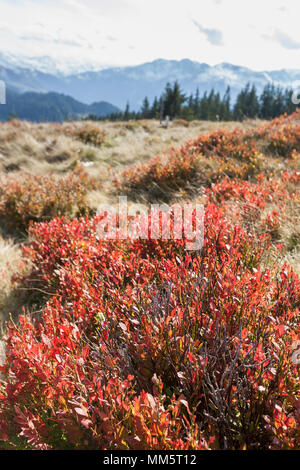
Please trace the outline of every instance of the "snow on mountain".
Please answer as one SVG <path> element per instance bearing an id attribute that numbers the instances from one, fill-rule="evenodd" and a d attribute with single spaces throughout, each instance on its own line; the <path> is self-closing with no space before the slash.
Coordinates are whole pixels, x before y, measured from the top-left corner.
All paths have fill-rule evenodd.
<path id="1" fill-rule="evenodd" d="M 182 88 L 186 93 L 195 92 L 198 87 L 201 94 L 213 88 L 223 94 L 229 84 L 233 100 L 237 94 L 248 82 L 256 85 L 258 92 L 261 92 L 264 86 L 270 82 L 283 87 L 294 86 L 299 86 L 300 80 L 300 70 L 254 71 L 245 67 L 233 65 L 225 62 L 214 66 L 185 59 L 179 61 L 161 59 L 135 66 L 102 68 L 88 64 L 82 65 L 71 63 L 55 63 L 50 57 L 30 58 L 19 58 L 12 56 L 0 54 L 0 79 L 5 80 L 8 87 L 18 92 L 31 91 L 45 92 L 52 91 L 66 94 L 84 103 L 89 104 L 96 101 L 107 101 L 124 109 L 128 100 L 132 109 L 138 109 L 146 95 L 152 100 L 162 92 L 167 82 L 179 81 Z"/>
<path id="2" fill-rule="evenodd" d="M 66 76 L 72 74 L 81 73 L 89 71 L 98 71 L 109 66 L 92 63 L 94 62 L 88 62 L 82 63 L 82 61 L 79 57 L 77 62 L 73 59 L 63 58 L 59 58 L 56 60 L 48 56 L 39 56 L 35 57 L 25 56 L 20 56 L 8 53 L 0 53 L 0 66 L 9 67 L 7 68 L 14 69 L 25 68 L 34 71 L 42 72 L 42 73 L 61 76 Z"/>

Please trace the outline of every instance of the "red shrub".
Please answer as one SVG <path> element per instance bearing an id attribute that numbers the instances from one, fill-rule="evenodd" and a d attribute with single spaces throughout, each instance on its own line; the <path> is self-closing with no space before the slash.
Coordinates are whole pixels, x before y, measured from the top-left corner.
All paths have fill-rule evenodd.
<path id="1" fill-rule="evenodd" d="M 55 293 L 40 319 L 22 318 L 20 327 L 10 326 L 7 342 L 7 363 L 1 370 L 8 384 L 2 388 L 1 415 L 1 432 L 3 444 L 20 448 L 99 448 L 193 449 L 210 447 L 225 448 L 295 447 L 297 440 L 297 384 L 296 368 L 291 361 L 291 344 L 297 338 L 300 280 L 285 269 L 277 282 L 273 281 L 269 272 L 261 272 L 257 267 L 266 242 L 263 237 L 259 241 L 238 227 L 232 228 L 223 218 L 216 206 L 209 205 L 206 212 L 205 244 L 200 256 L 192 257 L 184 253 L 184 247 L 175 241 L 150 241 L 104 242 L 98 239 L 96 229 L 97 221 L 80 220 L 66 223 L 59 219 L 31 228 L 31 236 L 35 238 L 25 252 L 34 263 L 30 286 L 38 285 Z M 281 408 L 284 424 L 277 424 L 277 407 Z"/>
<path id="2" fill-rule="evenodd" d="M 289 197 L 294 203 L 300 197 L 294 186 L 299 180 L 299 172 L 292 171 L 270 179 L 262 173 L 254 183 L 223 178 L 206 191 L 206 204 L 203 249 L 187 253 L 184 238 L 180 240 L 102 240 L 97 229 L 102 217 L 73 220 L 59 218 L 29 227 L 30 243 L 22 249 L 32 273 L 18 282 L 41 297 L 50 293 L 41 315 L 22 315 L 19 325 L 9 324 L 6 342 L 6 362 L 1 368 L 2 380 L 0 388 L 0 448 L 42 449 L 296 449 L 300 441 L 299 331 L 300 279 L 287 265 L 273 271 L 263 268 L 262 260 L 278 227 L 280 211 Z M 154 161 L 128 178 L 129 183 L 136 184 L 150 180 L 169 181 L 191 173 L 199 152 L 229 155 L 232 146 L 235 159 L 247 160 L 252 150 L 252 138 L 236 131 L 227 135 L 221 132 L 188 144 L 179 156 L 173 151 L 165 167 Z M 296 116 L 275 121 L 262 130 L 262 136 L 279 126 L 291 123 Z M 260 210 L 266 208 L 269 202 L 279 209 L 260 221 Z"/>

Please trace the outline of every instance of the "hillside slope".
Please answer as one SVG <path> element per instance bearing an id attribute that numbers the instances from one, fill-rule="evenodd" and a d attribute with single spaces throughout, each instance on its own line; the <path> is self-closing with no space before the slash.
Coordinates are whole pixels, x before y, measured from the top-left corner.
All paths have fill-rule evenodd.
<path id="1" fill-rule="evenodd" d="M 85 116 L 91 114 L 102 117 L 118 111 L 120 109 L 107 102 L 100 102 L 89 105 L 84 104 L 66 95 L 52 92 L 48 93 L 42 93 L 28 92 L 20 94 L 14 92 L 8 89 L 6 95 L 6 104 L 0 106 L 0 121 L 7 121 L 12 114 L 22 120 L 26 120 L 36 122 L 60 122 L 68 118 L 76 118 Z"/>

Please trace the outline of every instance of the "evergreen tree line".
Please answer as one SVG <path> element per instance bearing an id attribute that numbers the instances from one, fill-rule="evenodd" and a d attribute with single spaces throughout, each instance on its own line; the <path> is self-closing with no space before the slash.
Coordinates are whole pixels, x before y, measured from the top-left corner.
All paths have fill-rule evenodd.
<path id="1" fill-rule="evenodd" d="M 176 80 L 173 85 L 167 83 L 164 91 L 159 98 L 155 97 L 151 105 L 147 96 L 144 98 L 142 106 L 139 112 L 130 111 L 130 107 L 128 102 L 124 112 L 122 111 L 112 114 L 107 118 L 113 121 L 136 119 L 163 119 L 167 116 L 172 119 L 176 118 L 183 119 L 190 121 L 192 120 L 231 121 L 229 120 L 241 121 L 245 119 L 253 118 L 272 119 L 285 113 L 290 114 L 298 107 L 292 101 L 293 90 L 288 88 L 284 89 L 270 84 L 266 85 L 259 97 L 255 85 L 248 84 L 241 90 L 236 99 L 235 103 L 231 106 L 231 97 L 230 88 L 229 86 L 223 96 L 218 92 L 213 89 L 209 93 L 205 92 L 201 97 L 198 88 L 195 93 L 188 96 L 181 90 L 179 83 Z M 88 117 L 93 120 L 93 115 Z"/>

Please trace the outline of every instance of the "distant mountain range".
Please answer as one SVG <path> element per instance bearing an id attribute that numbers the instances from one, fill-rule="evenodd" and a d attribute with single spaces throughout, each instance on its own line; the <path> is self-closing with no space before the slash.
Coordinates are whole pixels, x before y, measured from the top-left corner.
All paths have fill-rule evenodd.
<path id="1" fill-rule="evenodd" d="M 98 71 L 102 69 L 109 68 L 111 64 L 103 64 L 99 65 L 99 62 L 85 60 L 84 63 L 79 56 L 77 62 L 73 57 L 68 60 L 66 57 L 60 57 L 54 58 L 46 55 L 40 56 L 28 56 L 10 53 L 6 53 L 0 52 L 0 66 L 11 68 L 12 67 L 16 67 L 35 70 L 46 73 L 46 74 L 64 76 L 90 71 Z"/>
<path id="2" fill-rule="evenodd" d="M 75 118 L 84 117 L 90 114 L 103 117 L 120 110 L 118 108 L 106 102 L 95 102 L 90 105 L 84 104 L 68 96 L 54 92 L 44 93 L 28 92 L 21 94 L 15 92 L 8 89 L 6 97 L 6 105 L 0 105 L 0 121 L 6 121 L 12 116 L 16 116 L 21 119 L 39 122 L 43 121 L 48 122 L 60 122 L 68 118 Z"/>
<path id="3" fill-rule="evenodd" d="M 45 73 L 47 62 L 45 57 L 39 71 L 36 67 L 36 63 L 31 66 L 27 63 L 21 67 L 18 63 L 0 55 L 0 79 L 5 81 L 8 88 L 16 93 L 32 92 L 43 93 L 53 92 L 70 96 L 74 99 L 86 104 L 104 101 L 124 110 L 128 100 L 131 110 L 138 110 L 144 97 L 148 96 L 151 102 L 155 96 L 160 96 L 167 82 L 178 80 L 183 90 L 187 93 L 195 92 L 198 87 L 200 92 L 209 91 L 213 88 L 223 94 L 230 84 L 232 98 L 234 101 L 238 93 L 248 82 L 255 84 L 259 93 L 267 83 L 272 83 L 286 88 L 300 83 L 300 70 L 286 69 L 275 71 L 253 71 L 248 68 L 225 63 L 214 66 L 185 59 L 180 61 L 159 59 L 152 62 L 136 66 L 106 68 L 98 71 L 87 71 L 75 74 L 67 75 L 60 73 Z"/>

